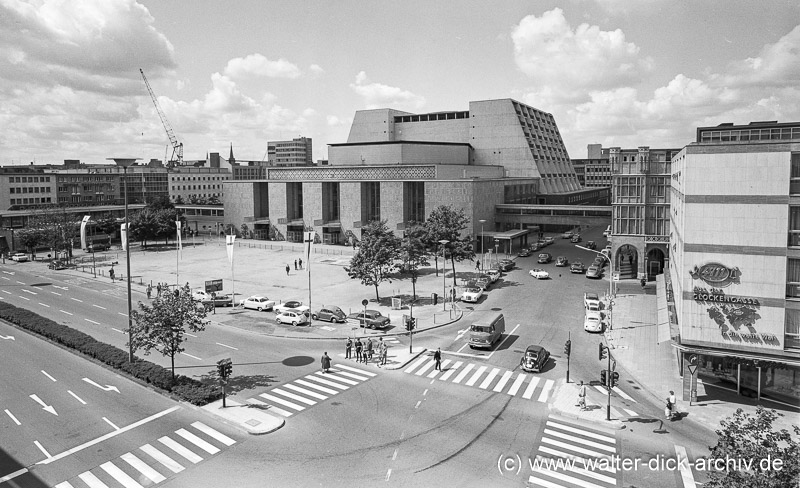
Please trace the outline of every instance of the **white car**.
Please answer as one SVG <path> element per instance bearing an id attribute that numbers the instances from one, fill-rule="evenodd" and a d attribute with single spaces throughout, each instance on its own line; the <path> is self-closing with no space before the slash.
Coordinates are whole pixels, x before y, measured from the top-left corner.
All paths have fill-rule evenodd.
<path id="1" fill-rule="evenodd" d="M 584 330 L 588 332 L 602 332 L 603 327 L 601 315 L 599 311 L 591 311 L 587 310 L 585 317 L 584 324 Z"/>
<path id="2" fill-rule="evenodd" d="M 491 282 L 494 283 L 499 279 L 501 275 L 501 271 L 493 268 L 486 271 L 486 275 L 490 278 Z"/>
<path id="3" fill-rule="evenodd" d="M 26 262 L 29 260 L 27 254 L 23 253 L 15 253 L 10 256 L 11 261 L 12 260 L 18 262 Z"/>
<path id="4" fill-rule="evenodd" d="M 545 236 L 545 241 L 546 241 L 548 245 L 550 245 L 554 244 L 555 240 L 555 238 L 551 236 L 547 236 L 546 238 Z"/>
<path id="5" fill-rule="evenodd" d="M 277 314 L 276 319 L 277 323 L 282 324 L 290 324 L 294 326 L 305 324 L 309 324 L 309 318 L 307 314 L 302 311 L 298 310 L 289 309 L 284 311 Z"/>
<path id="6" fill-rule="evenodd" d="M 548 279 L 549 277 L 549 273 L 543 269 L 538 268 L 534 268 L 529 271 L 529 274 L 533 277 L 537 279 Z"/>
<path id="7" fill-rule="evenodd" d="M 252 296 L 245 299 L 240 302 L 240 306 L 247 309 L 252 309 L 260 311 L 274 310 L 273 309 L 275 306 L 275 301 L 270 300 L 266 297 L 260 296 Z"/>
<path id="8" fill-rule="evenodd" d="M 205 291 L 200 289 L 199 289 L 192 291 L 192 299 L 196 301 L 210 301 L 211 299 L 211 295 Z"/>
<path id="9" fill-rule="evenodd" d="M 584 305 L 586 309 L 595 311 L 599 311 L 600 303 L 599 296 L 595 293 L 588 292 L 584 294 Z"/>
<path id="10" fill-rule="evenodd" d="M 562 238 L 564 239 L 568 239 L 572 238 L 574 234 L 573 233 L 572 231 L 567 231 L 562 234 Z"/>
<path id="11" fill-rule="evenodd" d="M 310 314 L 310 310 L 308 306 L 304 305 L 301 301 L 294 300 L 290 300 L 282 303 L 278 305 L 275 305 L 274 309 L 276 313 L 280 314 L 290 310 L 303 312 L 304 313 Z"/>
<path id="12" fill-rule="evenodd" d="M 461 300 L 465 302 L 477 303 L 480 299 L 483 294 L 483 290 L 479 287 L 472 287 L 465 289 L 462 295 Z"/>

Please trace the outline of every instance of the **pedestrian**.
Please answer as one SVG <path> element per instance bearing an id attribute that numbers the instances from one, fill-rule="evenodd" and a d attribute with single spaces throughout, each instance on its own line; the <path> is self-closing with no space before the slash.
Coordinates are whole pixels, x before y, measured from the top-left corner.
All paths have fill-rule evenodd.
<path id="1" fill-rule="evenodd" d="M 388 352 L 388 346 L 385 342 L 381 342 L 381 350 L 380 352 L 381 356 L 381 360 L 380 364 L 385 365 L 387 360 Z"/>
<path id="2" fill-rule="evenodd" d="M 352 247 L 354 251 L 356 248 L 357 242 L 356 244 L 356 239 L 354 238 L 352 238 Z"/>
<path id="3" fill-rule="evenodd" d="M 149 283 L 146 289 L 147 298 L 150 299 L 151 299 L 152 291 L 152 285 L 150 284 Z"/>
<path id="4" fill-rule="evenodd" d="M 112 282 L 114 282 L 115 276 L 115 272 L 113 268 L 113 266 L 109 271 L 109 275 Z"/>
<path id="5" fill-rule="evenodd" d="M 157 285 L 157 297 L 159 297 L 161 296 L 162 288 L 161 290 L 161 285 L 160 281 Z"/>
<path id="6" fill-rule="evenodd" d="M 331 359 L 328 355 L 325 351 L 321 359 L 321 363 L 322 373 L 329 373 L 329 371 L 331 364 Z"/>
<path id="7" fill-rule="evenodd" d="M 480 262 L 476 260 L 475 267 L 476 271 L 479 271 L 480 269 Z"/>
<path id="8" fill-rule="evenodd" d="M 303 270 L 303 262 L 301 258 L 299 259 L 298 260 L 299 269 Z"/>
<path id="9" fill-rule="evenodd" d="M 363 362 L 362 361 L 362 356 L 363 346 L 360 340 L 360 338 L 357 338 L 355 343 L 356 357 L 357 363 Z"/>
<path id="10" fill-rule="evenodd" d="M 290 270 L 290 266 L 287 264 L 285 268 L 287 276 L 289 275 Z"/>
<path id="11" fill-rule="evenodd" d="M 586 387 L 583 381 L 581 381 L 579 387 L 578 401 L 578 405 L 582 411 L 586 409 L 585 399 L 586 397 Z"/>
<path id="12" fill-rule="evenodd" d="M 440 348 L 437 348 L 437 349 L 434 353 L 433 357 L 435 362 L 435 370 L 441 371 L 441 352 Z"/>
<path id="13" fill-rule="evenodd" d="M 294 261 L 294 269 L 297 270 L 298 268 L 298 262 L 296 258 Z"/>
<path id="14" fill-rule="evenodd" d="M 367 342 L 367 360 L 372 362 L 374 345 L 371 338 L 369 338 Z M 367 362 L 366 360 L 365 363 Z"/>
<path id="15" fill-rule="evenodd" d="M 671 421 L 674 416 L 676 408 L 676 399 L 674 391 L 670 390 L 670 396 L 666 399 L 667 405 L 665 410 L 666 418 Z"/>
<path id="16" fill-rule="evenodd" d="M 345 359 L 351 359 L 351 350 L 353 345 L 352 340 L 351 338 L 348 338 L 346 344 L 346 354 Z"/>

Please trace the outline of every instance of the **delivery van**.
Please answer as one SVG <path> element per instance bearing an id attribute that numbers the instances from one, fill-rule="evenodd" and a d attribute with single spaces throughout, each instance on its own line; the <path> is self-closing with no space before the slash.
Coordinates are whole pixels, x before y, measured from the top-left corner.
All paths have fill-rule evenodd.
<path id="1" fill-rule="evenodd" d="M 495 313 L 474 321 L 470 327 L 469 344 L 470 348 L 491 348 L 493 344 L 501 338 L 505 330 L 505 322 L 503 313 Z"/>

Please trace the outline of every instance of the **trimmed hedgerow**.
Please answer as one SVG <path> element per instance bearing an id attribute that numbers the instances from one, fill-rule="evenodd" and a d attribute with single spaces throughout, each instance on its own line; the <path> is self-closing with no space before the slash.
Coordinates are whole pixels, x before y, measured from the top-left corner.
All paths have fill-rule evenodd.
<path id="1" fill-rule="evenodd" d="M 40 316 L 32 311 L 20 308 L 5 302 L 0 302 L 0 319 L 4 320 L 111 366 L 166 392 L 172 393 L 184 401 L 201 406 L 221 398 L 221 393 L 217 387 L 202 383 L 194 379 L 181 375 L 172 378 L 171 371 L 161 366 L 145 360 L 138 360 L 132 363 L 128 361 L 128 353 L 116 347 L 96 340 L 90 335 Z"/>

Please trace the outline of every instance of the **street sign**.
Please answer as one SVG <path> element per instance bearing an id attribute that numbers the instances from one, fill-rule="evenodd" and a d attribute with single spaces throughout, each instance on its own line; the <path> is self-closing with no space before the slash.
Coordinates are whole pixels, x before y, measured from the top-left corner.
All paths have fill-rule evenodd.
<path id="1" fill-rule="evenodd" d="M 218 279 L 216 280 L 209 280 L 205 281 L 205 292 L 209 293 L 223 290 L 223 279 Z"/>
<path id="2" fill-rule="evenodd" d="M 613 280 L 615 281 L 619 281 L 620 277 L 619 272 L 615 272 L 614 274 L 613 272 Z"/>
<path id="3" fill-rule="evenodd" d="M 362 305 L 362 306 L 366 307 L 368 304 L 369 303 L 367 299 L 363 299 L 361 303 Z"/>

